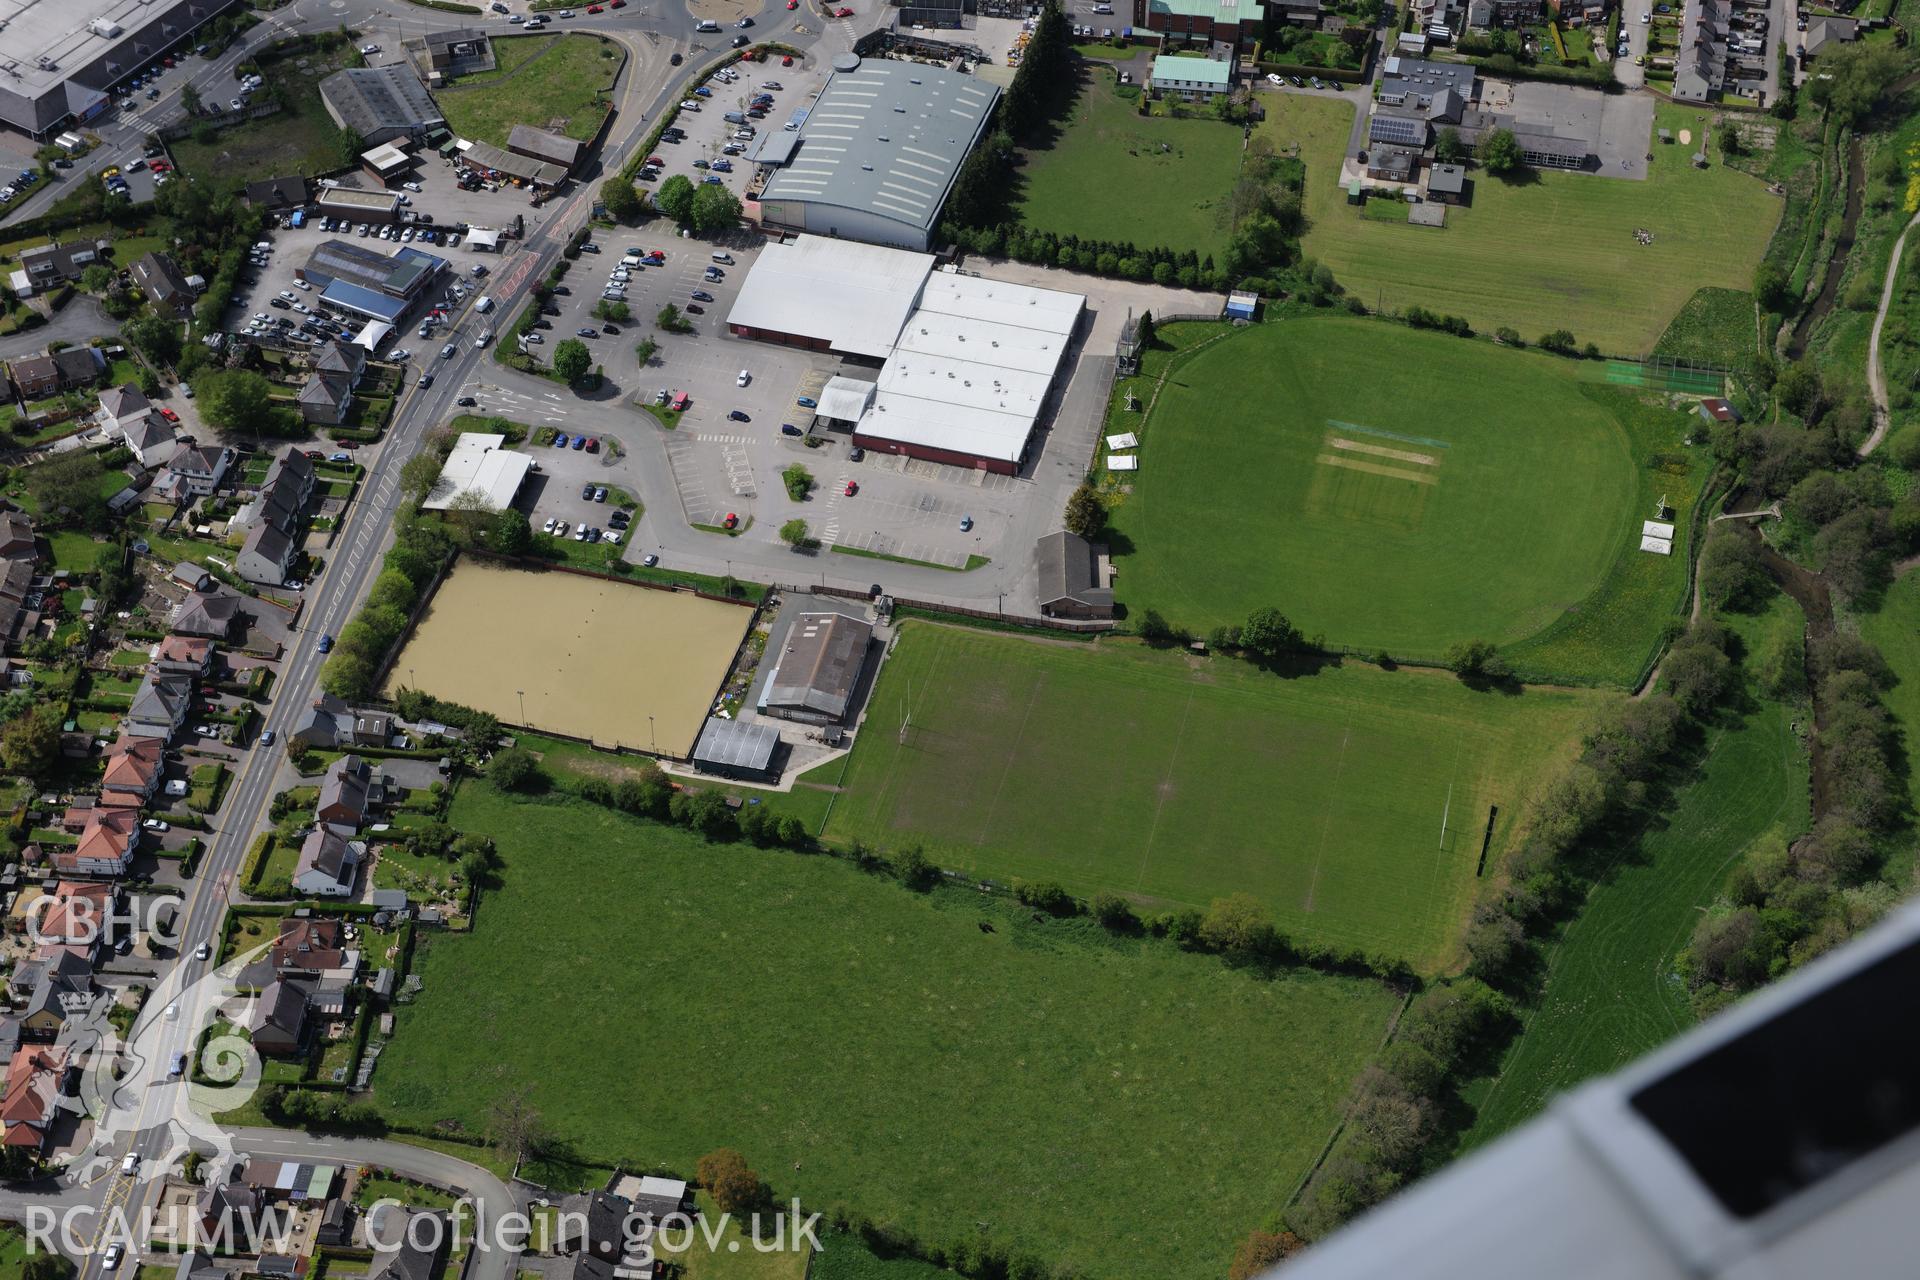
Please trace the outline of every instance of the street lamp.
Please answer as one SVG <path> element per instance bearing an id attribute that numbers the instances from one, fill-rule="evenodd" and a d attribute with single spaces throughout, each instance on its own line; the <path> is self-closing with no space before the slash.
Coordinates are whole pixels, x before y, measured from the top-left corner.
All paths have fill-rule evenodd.
<path id="1" fill-rule="evenodd" d="M 524 709 L 524 690 L 515 690 L 519 699 L 520 717 L 520 721 L 523 726 L 527 724 Z"/>
<path id="2" fill-rule="evenodd" d="M 651 749 L 657 755 L 657 739 L 655 735 L 654 724 L 654 718 L 651 714 L 648 716 L 649 724 Z"/>

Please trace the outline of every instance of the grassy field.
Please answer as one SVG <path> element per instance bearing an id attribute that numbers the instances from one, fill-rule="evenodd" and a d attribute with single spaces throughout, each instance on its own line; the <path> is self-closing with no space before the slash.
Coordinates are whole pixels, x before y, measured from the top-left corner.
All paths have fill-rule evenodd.
<path id="1" fill-rule="evenodd" d="M 1657 342 L 1653 353 L 1695 364 L 1737 368 L 1753 365 L 1757 356 L 1757 329 L 1754 298 L 1749 291 L 1714 287 L 1700 289 L 1687 301 Z"/>
<path id="2" fill-rule="evenodd" d="M 530 36 L 495 40 L 499 70 L 460 78 L 434 95 L 455 134 L 504 147 L 515 123 L 551 129 L 575 140 L 588 141 L 597 132 L 605 111 L 605 98 L 620 65 L 618 47 L 609 41 L 583 34 L 560 37 Z"/>
<path id="3" fill-rule="evenodd" d="M 1468 905 L 1491 804 L 1500 808 L 1494 847 L 1500 847 L 1541 772 L 1557 759 L 1601 694 L 1530 690 L 1521 696 L 1472 692 L 1450 676 L 1414 671 L 1385 673 L 1356 664 L 1286 680 L 1232 659 L 1198 662 L 1124 643 L 1089 648 L 913 623 L 890 659 L 826 826 L 827 838 L 897 848 L 917 841 L 941 864 L 996 878 L 1052 879 L 1084 897 L 1106 889 L 1152 904 L 1205 906 L 1215 897 L 1243 890 L 1269 905 L 1279 928 L 1297 937 L 1395 955 L 1428 970 L 1444 962 Z M 911 698 L 913 719 L 904 746 L 896 730 Z"/>
<path id="4" fill-rule="evenodd" d="M 502 851 L 504 888 L 491 895 L 472 935 L 436 935 L 415 956 L 425 993 L 405 1011 L 378 1073 L 377 1102 L 394 1119 L 480 1130 L 497 1095 L 524 1084 L 553 1134 L 587 1153 L 690 1172 L 701 1153 L 736 1146 L 780 1192 L 821 1206 L 840 1201 L 932 1240 L 973 1236 L 1089 1271 L 1119 1254 L 1169 1277 L 1217 1276 L 1240 1238 L 1274 1209 L 1320 1150 L 1354 1074 L 1379 1039 L 1395 997 L 1379 984 L 1302 972 L 1260 979 L 1154 940 L 1114 940 L 1086 920 L 1058 921 L 956 889 L 918 895 L 838 860 L 708 845 L 692 834 L 583 804 L 516 803 L 475 782 L 463 787 L 450 815 L 455 827 L 492 833 Z M 1206 1213 L 1140 1215 L 1140 1187 L 1174 1184 Z M 643 1057 L 665 1064 L 635 1080 Z M 490 1045 L 478 1069 L 470 1046 Z"/>
<path id="5" fill-rule="evenodd" d="M 1133 102 L 1118 96 L 1115 73 L 1108 67 L 1082 69 L 1081 90 L 1056 140 L 1024 150 L 1013 203 L 1022 221 L 1030 227 L 1091 238 L 1197 250 L 1203 257 L 1220 251 L 1227 243 L 1226 203 L 1238 172 L 1241 153 L 1240 129 L 1218 121 L 1140 117 Z"/>
<path id="6" fill-rule="evenodd" d="M 1112 512 L 1120 598 L 1134 615 L 1148 608 L 1196 631 L 1244 620 L 1253 608 L 1277 604 L 1310 636 L 1405 658 L 1436 657 L 1451 643 L 1476 637 L 1507 644 L 1539 633 L 1592 594 L 1639 532 L 1641 487 L 1633 444 L 1607 402 L 1582 393 L 1597 366 L 1344 316 L 1261 325 L 1214 343 L 1177 368 L 1141 430 L 1141 470 Z M 1636 665 L 1647 648 L 1635 635 Z"/>
<path id="7" fill-rule="evenodd" d="M 231 186 L 288 173 L 327 173 L 340 168 L 339 130 L 327 113 L 317 87 L 318 81 L 347 64 L 348 50 L 335 55 L 314 52 L 297 59 L 276 62 L 263 73 L 286 85 L 288 108 L 277 114 L 216 132 L 207 143 L 190 136 L 170 144 L 170 150 L 181 171 L 196 179 Z"/>
<path id="8" fill-rule="evenodd" d="M 1627 840 L 1549 955 L 1543 993 L 1492 1084 L 1470 1092 L 1480 1114 L 1464 1143 L 1478 1146 L 1534 1116 L 1554 1095 L 1641 1055 L 1693 1023 L 1686 992 L 1673 968 L 1676 955 L 1690 940 L 1699 909 L 1712 901 L 1736 860 L 1761 842 L 1784 843 L 1807 828 L 1810 804 L 1807 753 L 1790 726 L 1805 711 L 1756 697 L 1709 730 L 1697 759 L 1674 795 Z M 1798 607 L 1780 594 L 1765 617 L 1726 619 L 1746 636 L 1772 625 L 1803 626 Z"/>
<path id="9" fill-rule="evenodd" d="M 687 1280 L 808 1280 L 810 1247 L 801 1242 L 783 1241 L 787 1248 L 772 1249 L 773 1240 L 770 1232 L 765 1242 L 769 1247 L 765 1252 L 755 1249 L 753 1239 L 738 1221 L 726 1221 L 724 1229 L 711 1241 L 699 1230 L 691 1232 L 685 1248 L 676 1251 L 662 1248 L 665 1259 L 680 1266 Z M 697 1192 L 697 1212 L 709 1223 L 720 1223 L 723 1216 L 707 1191 Z"/>
<path id="10" fill-rule="evenodd" d="M 1781 205 L 1760 180 L 1713 162 L 1704 172 L 1688 166 L 1689 147 L 1659 148 L 1644 182 L 1547 171 L 1511 183 L 1475 172 L 1471 207 L 1449 210 L 1444 230 L 1375 221 L 1348 205 L 1337 179 L 1353 115 L 1351 103 L 1302 95 L 1267 95 L 1265 129 L 1282 152 L 1297 143 L 1307 166 L 1308 254 L 1332 268 L 1338 280 L 1370 306 L 1396 310 L 1415 304 L 1464 316 L 1482 330 L 1510 324 L 1528 341 L 1562 326 L 1611 354 L 1637 355 L 1648 351 L 1694 292 L 1704 286 L 1747 289 Z M 1656 126 L 1698 128 L 1697 113 L 1664 105 L 1656 112 Z M 1654 244 L 1642 247 L 1632 236 L 1637 227 L 1654 232 Z"/>
<path id="11" fill-rule="evenodd" d="M 1920 806 L 1920 573 L 1909 572 L 1897 579 L 1884 596 L 1879 611 L 1859 617 L 1859 629 L 1861 636 L 1878 647 L 1899 681 L 1881 696 L 1904 732 L 1909 794 L 1914 803 Z"/>

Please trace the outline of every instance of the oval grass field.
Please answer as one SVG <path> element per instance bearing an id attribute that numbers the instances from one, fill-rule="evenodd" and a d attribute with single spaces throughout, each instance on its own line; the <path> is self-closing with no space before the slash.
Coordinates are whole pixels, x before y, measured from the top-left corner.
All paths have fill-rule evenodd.
<path id="1" fill-rule="evenodd" d="M 1639 477 L 1627 433 L 1579 384 L 1596 366 L 1362 319 L 1329 317 L 1258 325 L 1214 343 L 1175 369 L 1141 430 L 1140 469 L 1111 512 L 1119 598 L 1136 617 L 1148 608 L 1195 632 L 1242 621 L 1255 607 L 1276 605 L 1311 637 L 1402 657 L 1436 656 L 1453 642 L 1475 638 L 1510 644 L 1540 631 L 1591 594 L 1627 545 L 1637 546 L 1642 512 L 1634 509 Z"/>

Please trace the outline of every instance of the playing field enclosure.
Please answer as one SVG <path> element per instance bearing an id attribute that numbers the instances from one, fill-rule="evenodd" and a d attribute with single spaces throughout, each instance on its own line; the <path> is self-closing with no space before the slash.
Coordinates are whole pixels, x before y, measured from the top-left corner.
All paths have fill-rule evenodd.
<path id="1" fill-rule="evenodd" d="M 500 721 L 615 746 L 686 756 L 753 617 L 752 609 L 682 592 L 665 591 L 566 573 L 516 570 L 462 558 L 441 584 L 388 676 L 388 696 L 403 685 L 494 714 Z"/>

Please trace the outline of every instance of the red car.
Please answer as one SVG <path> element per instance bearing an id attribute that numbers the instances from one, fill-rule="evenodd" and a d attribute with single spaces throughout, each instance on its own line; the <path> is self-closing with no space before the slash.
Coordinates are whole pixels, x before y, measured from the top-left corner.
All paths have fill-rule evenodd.
<path id="1" fill-rule="evenodd" d="M 325 456 L 322 451 L 313 449 L 304 450 L 305 457 L 310 460 L 315 461 L 323 460 Z"/>
<path id="2" fill-rule="evenodd" d="M 848 7 L 842 7 L 836 10 L 835 16 L 838 18 L 849 18 L 854 16 L 854 10 Z"/>
<path id="3" fill-rule="evenodd" d="M 358 442 L 349 440 L 335 440 L 334 443 L 338 448 L 349 450 L 357 450 L 360 446 Z"/>
<path id="4" fill-rule="evenodd" d="M 149 165 L 150 170 L 157 173 L 171 172 L 171 163 L 163 159 L 154 159 Z"/>
<path id="5" fill-rule="evenodd" d="M 798 9 L 798 0 L 787 0 L 786 8 L 790 11 Z"/>
<path id="6" fill-rule="evenodd" d="M 791 55 L 783 56 L 782 63 L 782 67 L 790 67 L 795 64 L 793 58 Z"/>
<path id="7" fill-rule="evenodd" d="M 854 496 L 858 491 L 858 486 L 856 481 L 852 480 L 848 480 L 845 485 L 844 492 L 844 496 Z"/>
<path id="8" fill-rule="evenodd" d="M 647 166 L 664 167 L 665 163 L 663 157 L 657 154 L 649 157 L 646 162 Z"/>
<path id="9" fill-rule="evenodd" d="M 597 453 L 599 450 L 599 443 L 596 437 L 589 437 L 584 450 L 590 453 Z"/>
<path id="10" fill-rule="evenodd" d="M 724 528 L 729 529 L 737 528 L 738 522 L 738 518 L 736 514 L 729 512 L 725 517 L 722 523 Z"/>
<path id="11" fill-rule="evenodd" d="M 178 423 L 180 420 L 176 412 L 170 408 L 162 406 L 159 411 L 164 418 L 171 423 Z"/>
<path id="12" fill-rule="evenodd" d="M 592 5 L 587 8 L 586 12 L 590 15 L 601 13 L 605 10 L 602 5 Z"/>
<path id="13" fill-rule="evenodd" d="M 615 9 L 626 7 L 626 0 L 609 0 L 609 7 Z"/>

